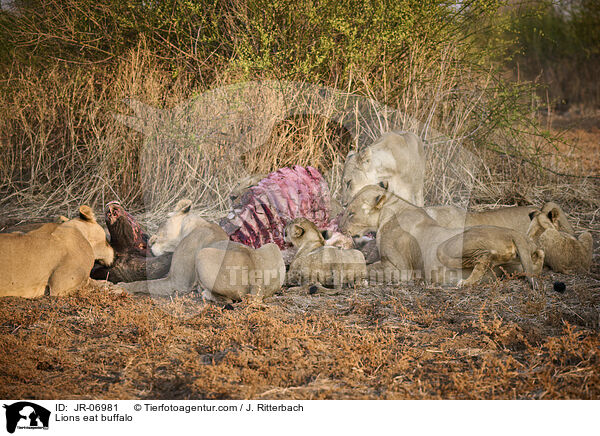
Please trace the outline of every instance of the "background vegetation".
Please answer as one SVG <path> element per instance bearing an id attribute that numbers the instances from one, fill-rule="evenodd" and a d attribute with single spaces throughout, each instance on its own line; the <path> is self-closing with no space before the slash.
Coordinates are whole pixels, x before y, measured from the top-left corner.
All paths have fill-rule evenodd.
<path id="1" fill-rule="evenodd" d="M 544 101 L 551 103 L 558 103 L 559 109 L 565 110 L 572 104 L 596 108 L 600 107 L 600 88 L 595 77 L 600 65 L 600 3 L 592 0 L 567 0 L 559 1 L 541 0 L 543 1 L 525 2 L 517 7 L 509 9 L 506 17 L 509 23 L 504 37 L 513 43 L 514 51 L 509 63 L 516 76 L 545 85 L 540 93 Z"/>
<path id="2" fill-rule="evenodd" d="M 519 78 L 533 79 L 538 69 L 552 75 L 549 65 L 557 65 L 552 97 L 596 102 L 598 87 L 593 79 L 593 62 L 598 56 L 598 9 L 592 0 L 568 1 L 570 14 L 559 14 L 549 1 L 527 2 L 527 7 L 494 0 L 466 0 L 459 3 L 436 0 L 373 2 L 367 0 L 279 1 L 248 0 L 150 1 L 98 0 L 16 0 L 0 16 L 0 202 L 7 213 L 32 215 L 72 210 L 83 201 L 97 205 L 116 198 L 133 207 L 143 206 L 144 191 L 155 174 L 144 175 L 140 168 L 143 136 L 115 119 L 114 114 L 132 112 L 123 100 L 133 98 L 158 109 L 169 109 L 210 89 L 253 80 L 295 81 L 329 86 L 397 108 L 423 122 L 410 128 L 429 141 L 430 173 L 439 173 L 448 154 L 461 144 L 484 159 L 486 169 L 471 186 L 482 200 L 506 203 L 535 201 L 533 191 L 514 186 L 515 179 L 530 187 L 555 181 L 553 172 L 541 170 L 543 151 L 556 140 L 533 119 L 541 96 L 528 82 L 506 77 L 511 68 L 524 72 Z M 199 161 L 180 160 L 153 197 L 166 208 L 185 194 L 216 211 L 225 209 L 228 188 L 245 172 L 269 171 L 288 164 L 312 164 L 328 174 L 333 191 L 346 150 L 356 146 L 339 135 L 339 127 L 316 115 L 278 120 L 272 135 L 264 144 L 255 144 L 255 154 L 216 172 L 208 163 L 210 155 Z M 428 180 L 428 201 L 449 202 L 454 184 L 440 190 Z M 573 72 L 594 92 L 571 93 L 566 77 L 573 77 Z M 373 138 L 389 128 L 408 128 L 398 116 L 368 134 Z M 433 141 L 431 131 L 443 132 L 445 139 Z M 200 148 L 199 139 L 192 139 L 192 145 Z"/>

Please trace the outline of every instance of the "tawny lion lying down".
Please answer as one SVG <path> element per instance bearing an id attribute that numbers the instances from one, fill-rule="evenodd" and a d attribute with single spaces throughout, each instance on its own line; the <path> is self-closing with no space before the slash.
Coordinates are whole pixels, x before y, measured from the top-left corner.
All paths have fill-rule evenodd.
<path id="1" fill-rule="evenodd" d="M 75 290 L 88 282 L 95 259 L 106 265 L 113 264 L 114 252 L 107 240 L 104 230 L 96 221 L 94 213 L 89 207 L 84 205 L 79 208 L 79 217 L 61 224 L 51 223 L 25 234 L 19 233 L 0 234 L 0 296 L 16 296 L 30 298 L 41 296 L 48 290 L 51 296 L 63 295 Z"/>
<path id="2" fill-rule="evenodd" d="M 571 234 L 561 230 L 560 222 L 561 212 L 558 208 L 553 208 L 547 211 L 536 211 L 531 213 L 531 221 L 528 234 L 540 248 L 544 250 L 545 254 L 545 258 L 544 263 L 554 271 L 564 273 L 585 272 L 589 270 L 592 261 L 593 241 L 590 232 L 584 232 L 577 238 Z"/>
<path id="3" fill-rule="evenodd" d="M 155 295 L 169 295 L 176 291 L 187 292 L 199 288 L 208 299 L 224 298 L 230 300 L 238 300 L 248 294 L 263 297 L 271 296 L 280 289 L 285 279 L 285 267 L 280 250 L 275 244 L 271 243 L 256 249 L 229 240 L 228 236 L 219 226 L 204 219 L 196 212 L 191 209 L 192 204 L 190 200 L 181 200 L 166 221 L 149 241 L 150 247 L 154 255 L 160 255 L 166 252 L 174 252 L 168 276 L 162 279 L 117 284 L 131 293 L 147 293 Z"/>
<path id="4" fill-rule="evenodd" d="M 325 245 L 325 239 L 314 223 L 305 218 L 297 218 L 288 224 L 285 229 L 285 240 L 297 249 L 296 255 L 290 265 L 287 275 L 287 281 L 289 285 L 306 284 L 315 285 L 323 291 L 325 290 L 319 285 L 332 285 L 339 289 L 343 286 L 361 283 L 366 278 L 366 265 L 364 257 L 360 251 L 353 249 L 345 249 L 335 246 Z"/>
<path id="5" fill-rule="evenodd" d="M 445 284 L 471 285 L 477 283 L 489 272 L 500 266 L 513 268 L 517 264 L 525 272 L 532 287 L 536 286 L 534 275 L 540 272 L 543 262 L 543 251 L 537 250 L 533 242 L 521 233 L 511 229 L 492 226 L 478 226 L 456 229 L 451 229 L 441 226 L 427 214 L 424 209 L 410 203 L 378 186 L 369 186 L 362 189 L 349 204 L 340 222 L 340 229 L 352 235 L 361 236 L 368 232 L 377 231 L 377 243 L 383 266 L 424 277 L 426 281 Z"/>

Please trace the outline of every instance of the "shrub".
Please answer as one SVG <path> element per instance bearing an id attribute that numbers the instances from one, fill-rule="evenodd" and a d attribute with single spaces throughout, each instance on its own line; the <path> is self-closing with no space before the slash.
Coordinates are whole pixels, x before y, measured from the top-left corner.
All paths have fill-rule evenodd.
<path id="1" fill-rule="evenodd" d="M 0 192 L 14 214 L 35 204 L 37 213 L 75 207 L 79 202 L 100 203 L 116 198 L 139 207 L 144 201 L 167 208 L 181 196 L 188 195 L 216 213 L 226 208 L 227 189 L 245 172 L 269 171 L 286 164 L 313 164 L 327 174 L 335 192 L 345 152 L 358 144 L 344 139 L 343 129 L 328 117 L 339 107 L 327 107 L 321 115 L 290 116 L 275 120 L 273 134 L 255 143 L 242 159 L 225 158 L 224 148 L 233 144 L 222 141 L 210 149 L 196 134 L 177 139 L 187 151 L 155 162 L 152 172 L 144 171 L 143 137 L 115 119 L 114 114 L 131 112 L 122 99 L 136 99 L 159 110 L 170 110 L 185 101 L 199 101 L 207 91 L 253 80 L 269 80 L 320 85 L 338 90 L 349 101 L 359 103 L 343 107 L 346 118 L 368 118 L 355 133 L 370 141 L 386 130 L 401 128 L 415 131 L 428 141 L 430 178 L 426 184 L 429 202 L 464 200 L 465 191 L 473 188 L 475 175 L 468 172 L 445 173 L 442 183 L 432 179 L 447 169 L 447 164 L 462 144 L 475 153 L 489 150 L 534 160 L 535 130 L 529 118 L 528 87 L 516 87 L 502 80 L 499 67 L 492 62 L 493 48 L 482 49 L 482 32 L 493 24 L 499 6 L 492 0 L 463 1 L 459 7 L 440 0 L 419 1 L 373 2 L 365 0 L 331 0 L 294 2 L 261 0 L 132 2 L 121 0 L 43 0 L 15 2 L 16 12 L 0 12 L 0 138 L 3 158 L 0 173 Z M 501 170 L 508 179 L 514 178 L 514 169 L 503 160 L 488 175 Z M 156 177 L 164 169 L 165 178 Z"/>

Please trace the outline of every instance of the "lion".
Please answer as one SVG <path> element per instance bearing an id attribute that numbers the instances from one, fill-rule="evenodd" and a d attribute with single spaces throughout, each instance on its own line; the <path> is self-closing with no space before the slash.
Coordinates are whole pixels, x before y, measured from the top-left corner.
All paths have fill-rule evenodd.
<path id="1" fill-rule="evenodd" d="M 577 238 L 568 232 L 562 231 L 560 223 L 561 211 L 557 208 L 552 208 L 547 212 L 543 210 L 538 210 L 531 213 L 531 221 L 527 234 L 545 253 L 545 265 L 552 269 L 553 271 L 566 274 L 578 272 L 588 272 L 591 265 L 593 248 L 593 241 L 590 232 L 584 232 Z"/>
<path id="2" fill-rule="evenodd" d="M 424 208 L 428 215 L 432 217 L 439 225 L 449 228 L 458 228 L 475 226 L 480 225 L 488 225 L 513 229 L 518 231 L 523 234 L 527 234 L 531 220 L 529 216 L 533 212 L 540 209 L 534 206 L 522 206 L 504 207 L 496 209 L 479 212 L 472 212 L 453 206 L 430 206 Z M 557 225 L 563 231 L 573 235 L 574 231 L 568 220 L 567 216 L 561 208 L 555 202 L 548 202 L 542 206 L 542 211 L 546 213 L 554 209 L 558 212 Z"/>
<path id="3" fill-rule="evenodd" d="M 203 291 L 203 297 L 209 300 L 217 301 L 221 298 L 236 301 L 240 300 L 247 294 L 259 299 L 270 297 L 280 290 L 285 281 L 286 270 L 283 258 L 278 246 L 273 243 L 266 244 L 257 249 L 232 241 L 220 241 L 198 251 L 196 258 L 196 268 L 199 286 Z"/>
<path id="4" fill-rule="evenodd" d="M 307 283 L 332 286 L 338 289 L 345 285 L 352 285 L 365 279 L 367 271 L 364 256 L 360 251 L 352 249 L 345 249 L 331 245 L 327 245 L 323 235 L 312 222 L 305 218 L 298 218 L 288 223 L 285 229 L 285 241 L 292 244 L 297 250 L 295 256 L 290 265 L 287 280 L 288 284 L 303 284 Z"/>
<path id="5" fill-rule="evenodd" d="M 184 292 L 192 291 L 197 283 L 196 264 L 196 256 L 201 249 L 209 246 L 213 243 L 229 239 L 226 233 L 218 225 L 204 219 L 196 212 L 191 210 L 192 202 L 188 199 L 178 201 L 174 211 L 168 214 L 168 219 L 159 228 L 156 234 L 150 238 L 148 242 L 153 255 L 158 256 L 169 252 L 173 252 L 170 268 L 166 277 L 159 279 L 126 283 L 120 281 L 117 285 L 132 293 L 150 293 L 158 295 L 169 295 L 176 290 Z"/>
<path id="6" fill-rule="evenodd" d="M 381 182 L 387 182 L 389 190 L 396 195 L 401 197 L 418 206 L 424 206 L 423 188 L 424 184 L 425 163 L 423 143 L 419 137 L 409 132 L 390 132 L 385 134 L 372 144 L 357 152 L 352 152 L 347 155 L 342 176 L 342 204 L 347 205 L 356 194 L 364 187 L 368 185 L 375 185 Z"/>
<path id="7" fill-rule="evenodd" d="M 22 222 L 12 225 L 4 227 L 0 229 L 0 233 L 6 233 L 25 234 L 38 229 L 47 224 L 61 224 L 65 222 L 69 221 L 69 219 L 62 215 L 55 218 L 54 220 L 46 222 L 47 221 L 22 223 Z"/>
<path id="8" fill-rule="evenodd" d="M 174 210 L 168 214 L 168 219 L 160 226 L 155 235 L 151 236 L 148 242 L 153 255 L 157 257 L 170 252 L 175 252 L 180 243 L 192 233 L 199 229 L 204 230 L 209 234 L 216 240 L 228 238 L 225 232 L 216 224 L 206 220 L 196 211 L 191 211 L 192 201 L 188 199 L 183 199 L 178 202 Z"/>
<path id="9" fill-rule="evenodd" d="M 240 202 L 241 198 L 246 191 L 253 186 L 257 185 L 261 180 L 268 176 L 266 173 L 259 173 L 257 174 L 251 175 L 238 180 L 231 190 L 229 196 L 231 204 L 231 208 L 234 209 L 239 202 Z"/>
<path id="10" fill-rule="evenodd" d="M 79 217 L 61 223 L 49 223 L 27 233 L 18 232 L 0 235 L 0 296 L 17 296 L 27 298 L 34 298 L 44 295 L 47 290 L 51 296 L 65 295 L 86 284 L 95 260 L 110 267 L 114 260 L 114 252 L 107 239 L 105 231 L 97 222 L 93 211 L 88 205 L 82 205 L 79 209 Z"/>
<path id="11" fill-rule="evenodd" d="M 479 283 L 487 273 L 499 267 L 520 265 L 525 273 L 531 286 L 537 288 L 537 282 L 533 276 L 538 273 L 543 262 L 543 251 L 536 249 L 534 244 L 519 232 L 511 229 L 494 226 L 475 226 L 462 229 L 451 229 L 441 226 L 421 208 L 414 205 L 378 186 L 367 186 L 358 193 L 349 205 L 340 222 L 340 229 L 352 235 L 361 236 L 369 232 L 376 231 L 376 238 L 382 261 L 382 266 L 399 270 L 417 276 L 421 275 L 428 282 L 466 286 Z"/>

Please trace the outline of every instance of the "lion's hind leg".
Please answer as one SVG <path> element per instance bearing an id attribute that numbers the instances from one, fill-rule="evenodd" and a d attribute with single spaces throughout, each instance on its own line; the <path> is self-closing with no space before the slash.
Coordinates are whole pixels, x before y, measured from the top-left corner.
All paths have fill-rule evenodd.
<path id="1" fill-rule="evenodd" d="M 184 280 L 177 280 L 169 276 L 162 279 L 132 282 L 127 283 L 123 282 L 117 283 L 117 285 L 132 294 L 147 294 L 157 296 L 168 296 L 177 291 L 186 293 L 193 290 L 193 283 L 191 284 Z"/>
<path id="2" fill-rule="evenodd" d="M 476 232 L 471 232 L 470 229 L 447 240 L 438 246 L 437 253 L 438 260 L 446 267 L 457 270 L 472 269 L 472 271 L 468 278 L 460 280 L 457 285 L 460 287 L 478 284 L 486 274 L 490 271 L 497 261 L 497 251 L 489 248 L 490 244 Z"/>
<path id="3" fill-rule="evenodd" d="M 487 271 L 492 271 L 496 266 L 511 264 L 519 260 L 530 284 L 534 289 L 539 285 L 533 276 L 535 272 L 531 249 L 524 236 L 508 229 L 503 229 L 491 226 L 481 226 L 470 228 L 464 232 L 462 244 L 462 268 L 474 268 L 469 278 L 461 282 L 462 285 L 470 285 L 478 283 L 483 277 Z M 535 255 L 537 266 L 543 258 L 543 251 Z M 437 256 L 443 255 L 446 244 L 454 238 L 441 245 Z M 456 251 L 457 245 L 450 245 Z M 455 257 L 457 253 L 451 252 Z"/>

